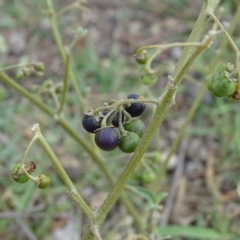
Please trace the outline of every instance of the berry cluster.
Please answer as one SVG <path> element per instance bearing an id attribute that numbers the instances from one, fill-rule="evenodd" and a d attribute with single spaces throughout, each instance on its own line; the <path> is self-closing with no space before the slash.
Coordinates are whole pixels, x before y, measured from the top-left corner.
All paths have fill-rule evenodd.
<path id="1" fill-rule="evenodd" d="M 41 189 L 47 188 L 50 184 L 50 177 L 44 174 L 40 174 L 39 176 L 35 177 L 31 175 L 35 170 L 36 168 L 36 163 L 32 162 L 34 161 L 29 161 L 31 162 L 21 164 L 21 163 L 16 164 L 13 168 L 12 171 L 12 176 L 14 180 L 15 181 L 19 183 L 25 183 L 30 179 L 34 182 L 35 182 L 38 188 L 43 188 Z"/>
<path id="2" fill-rule="evenodd" d="M 29 64 L 23 67 L 20 67 L 16 73 L 16 78 L 20 80 L 25 77 L 34 76 L 39 77 L 39 78 L 43 77 L 44 73 L 45 65 L 44 67 L 43 63 L 29 63 Z"/>
<path id="3" fill-rule="evenodd" d="M 89 111 L 83 116 L 82 123 L 84 129 L 88 132 L 95 134 L 95 142 L 98 147 L 103 150 L 108 151 L 114 150 L 117 146 L 122 151 L 126 153 L 130 153 L 134 152 L 139 142 L 145 131 L 145 124 L 141 120 L 137 118 L 144 112 L 145 108 L 145 103 L 139 102 L 134 102 L 126 104 L 120 105 L 118 105 L 116 100 L 109 102 L 103 110 L 99 112 L 97 117 L 94 115 L 93 111 Z M 127 96 L 127 99 L 135 99 L 133 100 L 144 99 L 136 94 L 131 94 Z"/>

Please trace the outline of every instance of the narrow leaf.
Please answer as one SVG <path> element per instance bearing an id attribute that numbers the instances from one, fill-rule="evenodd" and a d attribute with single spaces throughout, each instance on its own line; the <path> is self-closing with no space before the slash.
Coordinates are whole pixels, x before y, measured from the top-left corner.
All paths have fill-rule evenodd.
<path id="1" fill-rule="evenodd" d="M 217 240 L 221 239 L 221 235 L 216 230 L 209 228 L 200 227 L 188 226 L 168 226 L 164 227 L 158 227 L 155 234 L 163 236 L 164 235 L 179 236 L 193 238 L 200 239 L 213 240 Z"/>

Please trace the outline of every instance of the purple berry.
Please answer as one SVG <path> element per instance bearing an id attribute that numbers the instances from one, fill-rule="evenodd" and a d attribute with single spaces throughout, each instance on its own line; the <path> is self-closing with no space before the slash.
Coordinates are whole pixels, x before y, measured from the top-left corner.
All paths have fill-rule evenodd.
<path id="1" fill-rule="evenodd" d="M 118 112 L 113 119 L 112 123 L 114 127 L 119 127 L 120 115 L 120 113 Z M 124 116 L 121 112 L 122 118 L 122 124 L 124 121 Z"/>
<path id="2" fill-rule="evenodd" d="M 101 123 L 100 119 L 98 122 L 97 119 L 93 116 L 91 116 L 87 114 L 86 113 L 83 117 L 82 122 L 82 124 L 84 128 L 87 132 L 94 133 L 95 133 L 95 131 L 101 127 Z"/>
<path id="3" fill-rule="evenodd" d="M 114 128 L 106 127 L 108 128 L 103 128 L 97 131 L 95 137 L 95 142 L 98 147 L 103 150 L 108 151 L 114 150 L 118 145 L 118 133 L 116 129 Z"/>

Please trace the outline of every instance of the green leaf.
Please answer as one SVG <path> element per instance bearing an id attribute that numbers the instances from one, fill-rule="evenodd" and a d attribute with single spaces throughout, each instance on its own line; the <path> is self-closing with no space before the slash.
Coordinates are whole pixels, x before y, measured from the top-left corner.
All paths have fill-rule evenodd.
<path id="1" fill-rule="evenodd" d="M 162 227 L 158 227 L 156 231 L 156 234 L 161 236 L 166 235 L 175 236 L 179 236 L 193 238 L 200 239 L 213 240 L 217 240 L 221 239 L 221 237 L 220 233 L 219 233 L 213 229 L 209 228 L 189 226 L 179 226 L 175 225 L 177 226 L 170 226 Z"/>
<path id="2" fill-rule="evenodd" d="M 161 192 L 157 194 L 155 198 L 155 203 L 158 204 L 169 194 L 166 192 Z"/>
<path id="3" fill-rule="evenodd" d="M 142 187 L 136 186 L 132 187 L 134 186 L 128 186 L 131 187 L 131 191 L 135 192 L 135 193 L 144 198 L 149 202 L 154 203 L 155 203 L 155 198 L 151 191 L 150 191 L 147 189 Z"/>

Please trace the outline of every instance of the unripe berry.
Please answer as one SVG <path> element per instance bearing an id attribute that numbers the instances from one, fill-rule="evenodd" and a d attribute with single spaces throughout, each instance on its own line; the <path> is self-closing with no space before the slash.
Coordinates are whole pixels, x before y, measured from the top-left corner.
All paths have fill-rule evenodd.
<path id="1" fill-rule="evenodd" d="M 39 181 L 38 188 L 44 189 L 48 187 L 50 184 L 50 177 L 44 174 L 40 174 L 39 177 Z"/>
<path id="2" fill-rule="evenodd" d="M 220 97 L 229 96 L 233 94 L 236 88 L 237 77 L 235 72 L 233 70 L 234 66 L 232 64 L 226 63 L 228 64 L 224 64 L 220 65 L 216 72 L 208 82 L 208 88 L 209 92 L 213 95 L 217 97 Z"/>
<path id="3" fill-rule="evenodd" d="M 158 78 L 155 71 L 153 70 L 149 71 L 143 70 L 140 76 L 140 82 L 145 85 L 152 85 L 156 83 L 158 79 Z"/>
<path id="4" fill-rule="evenodd" d="M 29 179 L 29 178 L 21 168 L 19 170 L 20 164 L 21 163 L 19 163 L 15 165 L 12 170 L 12 177 L 16 182 L 21 183 L 26 183 Z"/>
<path id="5" fill-rule="evenodd" d="M 147 62 L 149 58 L 148 54 L 146 50 L 142 50 L 144 51 L 141 51 L 141 53 L 135 55 L 135 60 L 136 58 L 137 63 L 143 65 L 147 63 L 145 62 Z"/>

